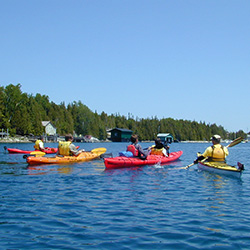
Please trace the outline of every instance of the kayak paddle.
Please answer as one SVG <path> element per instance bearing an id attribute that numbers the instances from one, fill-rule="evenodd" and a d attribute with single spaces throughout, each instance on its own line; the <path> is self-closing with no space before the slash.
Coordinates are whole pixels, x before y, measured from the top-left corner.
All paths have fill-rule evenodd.
<path id="1" fill-rule="evenodd" d="M 93 149 L 89 152 L 99 154 L 104 154 L 105 153 L 107 149 L 105 148 L 96 148 L 94 149 Z"/>
<path id="2" fill-rule="evenodd" d="M 29 153 L 31 154 L 29 155 L 42 156 L 43 156 L 47 153 L 40 151 L 33 151 Z"/>
<path id="3" fill-rule="evenodd" d="M 30 152 L 30 154 L 31 156 L 40 157 L 44 156 L 46 153 L 41 151 L 34 151 Z M 25 159 L 30 155 L 23 155 L 23 158 Z"/>
<path id="4" fill-rule="evenodd" d="M 237 138 L 230 143 L 230 144 L 225 147 L 229 148 L 227 147 L 232 147 L 240 143 L 243 139 L 242 137 L 239 137 Z M 192 166 L 198 163 L 193 163 L 189 165 L 184 168 L 187 169 Z M 205 161 L 207 158 L 206 156 L 206 158 L 201 161 Z"/>

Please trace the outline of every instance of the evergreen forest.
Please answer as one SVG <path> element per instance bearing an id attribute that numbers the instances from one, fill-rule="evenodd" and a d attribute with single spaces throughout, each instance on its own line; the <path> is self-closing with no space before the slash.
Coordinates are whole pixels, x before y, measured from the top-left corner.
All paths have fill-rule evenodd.
<path id="1" fill-rule="evenodd" d="M 41 121 L 51 121 L 53 125 L 57 128 L 58 135 L 63 135 L 70 133 L 77 135 L 91 135 L 101 140 L 105 140 L 107 136 L 107 130 L 115 128 L 131 129 L 134 133 L 139 135 L 140 140 L 152 140 L 156 137 L 157 133 L 171 133 L 177 141 L 197 141 L 208 140 L 214 134 L 218 134 L 225 139 L 234 139 L 240 136 L 246 139 L 246 134 L 241 130 L 234 132 L 228 132 L 222 126 L 214 124 L 207 124 L 200 122 L 185 120 L 177 120 L 170 118 L 157 119 L 157 117 L 145 118 L 134 118 L 130 112 L 127 117 L 119 114 L 115 114 L 107 115 L 104 111 L 100 114 L 92 111 L 81 101 L 75 101 L 67 105 L 63 102 L 58 105 L 49 100 L 48 96 L 39 94 L 33 95 L 21 92 L 21 84 L 15 85 L 11 84 L 5 87 L 0 86 L 0 129 L 8 130 L 11 135 L 42 135 L 44 131 Z"/>

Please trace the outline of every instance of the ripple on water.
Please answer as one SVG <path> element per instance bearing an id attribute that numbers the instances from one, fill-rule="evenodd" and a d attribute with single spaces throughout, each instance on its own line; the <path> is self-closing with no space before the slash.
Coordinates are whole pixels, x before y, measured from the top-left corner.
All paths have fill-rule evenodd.
<path id="1" fill-rule="evenodd" d="M 249 249 L 250 205 L 249 198 L 250 186 L 248 181 L 250 173 L 247 167 L 240 180 L 220 175 L 212 174 L 200 171 L 194 166 L 187 171 L 182 168 L 191 163 L 197 150 L 207 145 L 196 145 L 179 143 L 170 146 L 185 151 L 179 162 L 163 166 L 148 166 L 104 171 L 103 161 L 99 161 L 63 166 L 43 166 L 30 168 L 17 156 L 11 160 L 10 155 L 2 154 L 2 162 L 13 160 L 21 164 L 0 164 L 0 188 L 1 192 L 0 213 L 0 236 L 0 248 L 5 249 L 150 249 L 236 249 Z M 250 159 L 247 153 L 250 149 L 245 144 L 243 151 L 239 155 L 241 159 L 247 166 Z M 109 150 L 114 147 L 113 151 L 119 151 L 125 144 L 109 144 Z M 237 147 L 231 153 L 231 161 L 236 163 Z"/>

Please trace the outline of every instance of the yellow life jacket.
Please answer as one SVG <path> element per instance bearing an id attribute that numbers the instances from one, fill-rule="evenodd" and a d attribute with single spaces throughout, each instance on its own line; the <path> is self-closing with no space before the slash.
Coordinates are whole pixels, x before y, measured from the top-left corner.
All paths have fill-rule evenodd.
<path id="1" fill-rule="evenodd" d="M 67 156 L 70 156 L 71 155 L 69 147 L 72 142 L 70 141 L 59 141 L 58 147 L 59 153 L 58 151 L 59 155 Z"/>
<path id="2" fill-rule="evenodd" d="M 40 150 L 40 148 L 39 143 L 43 141 L 40 140 L 36 140 L 34 147 L 36 150 Z"/>
<path id="3" fill-rule="evenodd" d="M 152 147 L 151 150 L 150 154 L 153 155 L 158 155 L 165 156 L 163 153 L 163 149 L 165 148 L 158 149 L 154 147 Z"/>
<path id="4" fill-rule="evenodd" d="M 219 147 L 212 146 L 212 155 L 210 160 L 213 161 L 225 161 L 226 155 L 225 157 L 225 153 L 223 147 L 223 146 L 219 145 L 221 146 Z"/>

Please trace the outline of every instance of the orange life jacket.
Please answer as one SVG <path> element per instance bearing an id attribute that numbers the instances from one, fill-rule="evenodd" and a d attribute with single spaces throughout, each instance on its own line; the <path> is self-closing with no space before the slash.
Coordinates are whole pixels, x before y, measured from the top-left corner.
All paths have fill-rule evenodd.
<path id="1" fill-rule="evenodd" d="M 153 155 L 158 155 L 165 156 L 163 153 L 163 149 L 165 148 L 158 149 L 154 147 L 152 147 L 150 154 Z"/>

